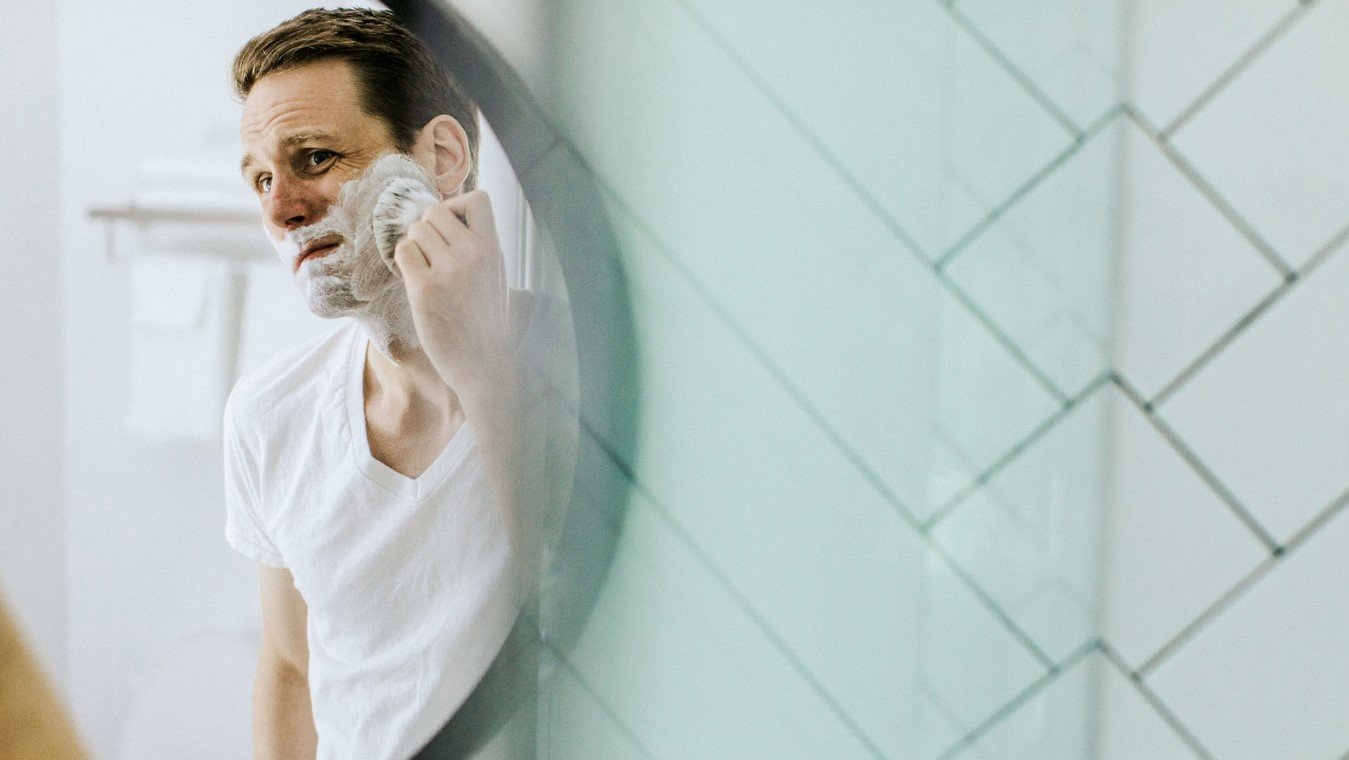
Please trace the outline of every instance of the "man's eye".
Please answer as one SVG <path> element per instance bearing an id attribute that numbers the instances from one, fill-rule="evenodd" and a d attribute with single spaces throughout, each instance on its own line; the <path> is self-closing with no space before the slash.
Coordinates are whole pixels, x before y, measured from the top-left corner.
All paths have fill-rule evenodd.
<path id="1" fill-rule="evenodd" d="M 310 167 L 316 167 L 326 162 L 337 155 L 331 151 L 323 150 L 318 150 L 309 154 Z"/>
<path id="2" fill-rule="evenodd" d="M 268 176 L 261 176 L 255 182 L 255 186 L 259 191 L 264 192 L 270 191 L 272 177 Z"/>

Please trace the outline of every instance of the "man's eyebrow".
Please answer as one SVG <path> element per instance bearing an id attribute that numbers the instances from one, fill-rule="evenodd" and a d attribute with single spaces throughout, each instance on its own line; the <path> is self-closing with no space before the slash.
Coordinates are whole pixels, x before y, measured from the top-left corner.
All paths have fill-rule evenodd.
<path id="1" fill-rule="evenodd" d="M 320 130 L 307 130 L 290 134 L 281 140 L 281 148 L 291 148 L 310 141 L 316 141 L 333 140 L 333 134 Z M 255 161 L 250 153 L 244 156 L 240 163 L 240 172 L 246 177 L 249 168 Z"/>

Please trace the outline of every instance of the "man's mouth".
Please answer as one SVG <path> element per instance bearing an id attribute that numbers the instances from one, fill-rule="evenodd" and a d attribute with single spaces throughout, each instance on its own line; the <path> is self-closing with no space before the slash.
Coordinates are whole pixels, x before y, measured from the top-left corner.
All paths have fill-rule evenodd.
<path id="1" fill-rule="evenodd" d="M 310 258 L 318 258 L 335 251 L 342 241 L 340 236 L 329 235 L 314 241 L 305 246 L 296 258 L 293 269 L 293 273 L 297 273 L 304 261 Z"/>

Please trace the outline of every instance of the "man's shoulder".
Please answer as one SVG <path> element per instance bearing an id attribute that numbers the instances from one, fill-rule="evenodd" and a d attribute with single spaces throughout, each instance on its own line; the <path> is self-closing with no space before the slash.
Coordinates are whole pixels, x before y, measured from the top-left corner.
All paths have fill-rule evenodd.
<path id="1" fill-rule="evenodd" d="M 278 413 L 293 402 L 308 402 L 308 397 L 321 390 L 326 385 L 343 379 L 355 323 L 346 322 L 324 333 L 275 354 L 239 378 L 232 389 L 226 403 L 226 413 L 236 425 Z"/>

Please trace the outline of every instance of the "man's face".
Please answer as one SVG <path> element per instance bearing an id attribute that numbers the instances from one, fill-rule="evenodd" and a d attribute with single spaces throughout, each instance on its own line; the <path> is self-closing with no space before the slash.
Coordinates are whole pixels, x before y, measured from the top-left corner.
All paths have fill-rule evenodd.
<path id="1" fill-rule="evenodd" d="M 358 84 L 348 63 L 338 60 L 323 60 L 268 75 L 257 81 L 244 102 L 241 126 L 244 178 L 260 199 L 264 229 L 316 315 L 330 317 L 349 313 L 368 302 L 370 294 L 353 287 L 353 272 L 369 271 L 368 252 L 356 250 L 351 232 L 353 219 L 338 204 L 340 186 L 357 176 L 378 157 L 396 150 L 393 139 L 384 121 L 364 113 L 360 105 Z"/>

